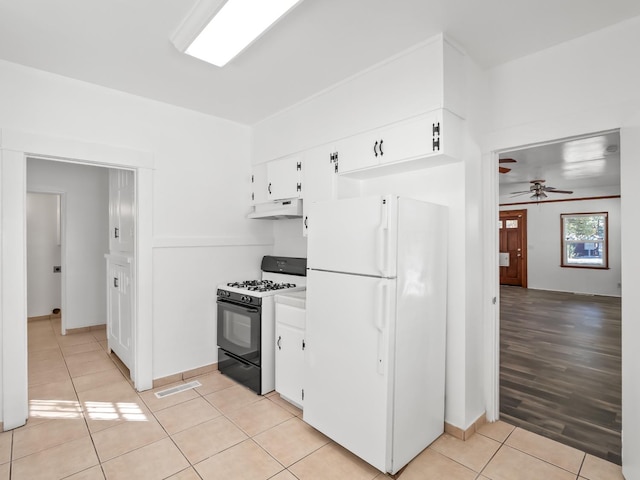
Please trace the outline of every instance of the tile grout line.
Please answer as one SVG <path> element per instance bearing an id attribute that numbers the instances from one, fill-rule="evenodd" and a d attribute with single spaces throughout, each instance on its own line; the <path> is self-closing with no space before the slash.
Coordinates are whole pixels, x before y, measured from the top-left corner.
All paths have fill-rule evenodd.
<path id="1" fill-rule="evenodd" d="M 78 392 L 75 384 L 71 375 L 67 362 L 67 358 L 63 350 L 62 351 L 62 346 L 58 343 L 63 359 L 69 375 L 69 380 L 70 380 L 76 396 L 77 402 L 80 408 L 83 419 L 91 442 L 94 449 L 97 461 L 104 478 L 106 479 L 106 475 L 104 471 L 100 457 L 90 428 L 89 427 L 87 416 L 83 405 L 79 398 Z M 74 475 L 81 472 L 75 472 L 68 476 Z M 55 329 L 53 329 L 56 336 L 56 343 L 58 334 L 55 333 Z"/>
<path id="2" fill-rule="evenodd" d="M 501 445 L 479 473 L 481 475 L 491 461 L 503 447 L 507 447 L 524 454 L 530 457 L 552 466 L 559 469 L 574 475 L 578 478 L 583 464 L 586 457 L 586 452 L 575 449 L 576 450 L 583 454 L 583 458 L 578 473 L 572 472 L 558 465 L 556 465 L 544 459 L 538 457 L 530 453 L 515 447 L 512 445 L 507 445 L 507 441 L 512 435 L 519 427 L 515 427 L 504 440 Z"/>

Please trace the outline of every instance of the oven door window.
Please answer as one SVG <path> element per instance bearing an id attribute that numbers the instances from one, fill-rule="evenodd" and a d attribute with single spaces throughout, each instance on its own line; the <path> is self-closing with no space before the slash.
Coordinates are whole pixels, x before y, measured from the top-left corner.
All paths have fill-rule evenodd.
<path id="1" fill-rule="evenodd" d="M 260 365 L 260 311 L 258 308 L 245 306 L 219 300 L 218 303 L 218 345 L 223 349 L 231 353 L 257 365 Z"/>

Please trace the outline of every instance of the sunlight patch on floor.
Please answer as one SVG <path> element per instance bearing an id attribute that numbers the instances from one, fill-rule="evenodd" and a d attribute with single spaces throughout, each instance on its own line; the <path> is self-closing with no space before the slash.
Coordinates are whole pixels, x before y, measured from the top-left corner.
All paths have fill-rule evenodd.
<path id="1" fill-rule="evenodd" d="M 29 403 L 29 417 L 34 418 L 63 419 L 75 419 L 83 417 L 82 409 L 80 403 L 76 401 L 60 400 L 31 400 Z"/>
<path id="2" fill-rule="evenodd" d="M 88 418 L 95 420 L 100 420 L 111 421 L 115 420 L 132 421 L 140 422 L 149 420 L 141 408 L 137 403 L 129 402 L 84 402 L 84 405 Z"/>

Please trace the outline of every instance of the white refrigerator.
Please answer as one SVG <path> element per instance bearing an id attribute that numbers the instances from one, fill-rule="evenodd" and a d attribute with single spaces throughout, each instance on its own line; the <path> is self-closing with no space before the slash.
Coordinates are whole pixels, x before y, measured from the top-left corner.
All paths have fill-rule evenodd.
<path id="1" fill-rule="evenodd" d="M 395 474 L 440 435 L 444 428 L 444 405 L 447 275 L 447 207 L 396 196 L 388 195 L 348 199 L 310 205 L 308 214 L 307 303 L 303 420 L 381 471 Z"/>

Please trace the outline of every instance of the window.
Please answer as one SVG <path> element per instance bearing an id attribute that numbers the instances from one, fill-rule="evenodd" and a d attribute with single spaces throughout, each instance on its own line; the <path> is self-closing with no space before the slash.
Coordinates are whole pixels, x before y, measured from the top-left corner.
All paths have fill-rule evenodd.
<path id="1" fill-rule="evenodd" d="M 514 220 L 506 220 L 506 228 L 510 229 L 511 228 L 518 228 L 518 220 L 516 219 L 512 219 Z"/>
<path id="2" fill-rule="evenodd" d="M 601 268 L 608 268 L 608 225 L 607 221 L 608 213 L 598 213 L 561 214 L 561 225 L 562 253 L 561 266 L 566 267 Z"/>

